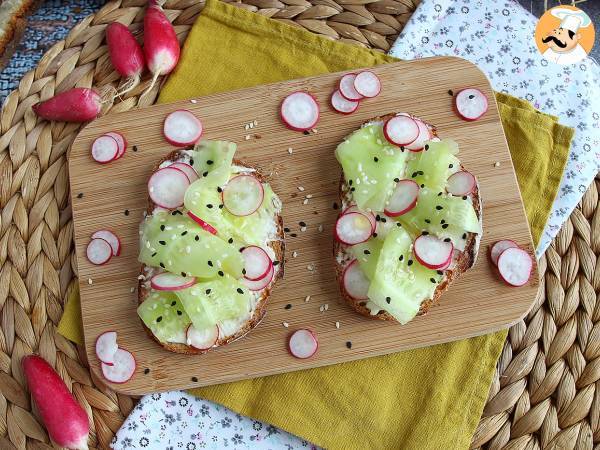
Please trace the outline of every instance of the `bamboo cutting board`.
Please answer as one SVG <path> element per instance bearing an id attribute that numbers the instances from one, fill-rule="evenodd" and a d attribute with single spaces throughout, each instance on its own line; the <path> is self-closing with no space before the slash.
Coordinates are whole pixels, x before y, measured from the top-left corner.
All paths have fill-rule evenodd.
<path id="1" fill-rule="evenodd" d="M 92 370 L 101 374 L 93 346 L 97 336 L 108 330 L 117 330 L 120 345 L 133 353 L 138 363 L 134 376 L 128 383 L 112 386 L 119 392 L 134 394 L 202 386 L 344 362 L 488 333 L 512 325 L 527 313 L 535 298 L 539 280 L 536 269 L 528 286 L 510 289 L 497 278 L 486 255 L 490 243 L 503 238 L 512 238 L 533 253 L 531 238 L 493 93 L 486 77 L 472 64 L 462 59 L 446 57 L 384 65 L 373 69 L 382 80 L 382 92 L 377 98 L 364 100 L 356 112 L 347 116 L 334 113 L 328 101 L 342 73 L 332 74 L 262 86 L 102 117 L 86 127 L 74 142 L 70 156 L 70 176 L 76 246 L 86 350 Z M 259 166 L 283 202 L 284 225 L 289 228 L 286 239 L 285 278 L 275 286 L 264 321 L 245 338 L 205 355 L 189 356 L 166 352 L 146 335 L 136 314 L 137 301 L 138 251 L 138 226 L 147 203 L 146 183 L 156 162 L 173 149 L 161 136 L 163 119 L 171 111 L 183 108 L 192 111 L 204 124 L 205 138 L 229 140 L 238 143 L 236 157 Z M 477 265 L 456 282 L 426 316 L 417 318 L 405 326 L 366 318 L 352 311 L 340 298 L 333 270 L 332 237 L 340 169 L 333 150 L 344 137 L 374 116 L 403 111 L 412 113 L 435 125 L 440 136 L 458 141 L 462 164 L 479 178 L 484 208 L 484 233 Z M 278 108 L 283 97 L 296 90 L 306 90 L 317 96 L 322 115 L 314 133 L 304 134 L 286 129 L 279 119 Z M 92 266 L 84 256 L 90 234 L 101 228 L 112 228 L 122 240 L 123 252 L 104 266 Z M 465 87 L 478 87 L 490 100 L 490 110 L 477 122 L 466 122 L 454 115 L 450 90 L 455 92 Z M 130 144 L 123 159 L 101 166 L 90 158 L 91 141 L 107 131 L 120 131 Z M 315 331 L 320 344 L 319 353 L 307 360 L 294 359 L 286 350 L 288 333 L 304 326 Z M 259 125 L 247 131 L 245 125 L 256 120 Z M 300 221 L 307 223 L 306 232 L 300 231 Z"/>

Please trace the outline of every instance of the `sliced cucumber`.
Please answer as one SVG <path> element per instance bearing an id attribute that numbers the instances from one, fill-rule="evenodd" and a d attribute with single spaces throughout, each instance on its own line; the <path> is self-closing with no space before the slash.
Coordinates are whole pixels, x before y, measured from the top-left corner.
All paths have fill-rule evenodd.
<path id="1" fill-rule="evenodd" d="M 378 260 L 383 243 L 383 241 L 379 239 L 375 239 L 371 238 L 366 242 L 353 246 L 348 249 L 350 253 L 358 262 L 362 270 L 369 280 L 373 280 Z"/>
<path id="2" fill-rule="evenodd" d="M 449 176 L 460 169 L 460 162 L 453 154 L 453 147 L 444 141 L 435 142 L 430 141 L 426 144 L 426 148 L 408 163 L 405 174 L 405 178 L 413 180 L 419 185 L 423 185 L 428 188 L 435 190 L 441 191 L 445 190 L 447 180 Z"/>
<path id="3" fill-rule="evenodd" d="M 149 296 L 143 303 L 138 306 L 137 313 L 144 323 L 152 332 L 160 342 L 185 342 L 185 334 L 187 326 L 191 323 L 190 319 L 178 297 L 173 292 L 165 291 L 158 291 L 152 290 Z"/>
<path id="4" fill-rule="evenodd" d="M 203 140 L 196 145 L 192 155 L 193 161 L 192 165 L 200 177 L 210 177 L 210 181 L 214 186 L 218 186 L 227 182 L 229 178 L 233 157 L 237 147 L 235 143 L 224 141 L 219 141 Z"/>

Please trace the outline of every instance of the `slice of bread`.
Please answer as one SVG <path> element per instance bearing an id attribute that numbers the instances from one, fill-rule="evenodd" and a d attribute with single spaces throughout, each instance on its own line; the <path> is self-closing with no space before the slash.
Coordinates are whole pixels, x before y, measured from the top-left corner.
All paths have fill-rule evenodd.
<path id="1" fill-rule="evenodd" d="M 467 239 L 464 251 L 460 252 L 453 266 L 445 271 L 446 277 L 436 288 L 433 298 L 425 301 L 421 304 L 418 315 L 424 315 L 439 300 L 442 295 L 459 276 L 475 264 L 479 249 L 480 235 L 473 233 L 467 233 Z M 348 246 L 334 239 L 333 253 L 335 260 L 335 270 L 341 294 L 344 300 L 357 312 L 364 316 L 376 319 L 392 321 L 396 320 L 392 315 L 383 310 L 374 315 L 366 305 L 367 301 L 353 299 L 347 294 L 343 286 L 343 271 L 353 258 L 346 250 Z M 339 185 L 339 195 L 343 210 L 352 204 L 351 192 L 342 173 Z M 482 204 L 479 191 L 479 185 L 477 185 L 472 195 L 473 206 L 481 224 L 482 220 Z M 397 114 L 388 114 L 367 121 L 363 125 L 375 122 L 383 122 Z M 427 123 L 434 137 L 438 137 L 435 127 Z"/>
<path id="2" fill-rule="evenodd" d="M 283 225 L 282 215 L 278 214 L 274 219 L 277 225 L 277 239 L 271 241 L 267 244 L 274 250 L 275 258 L 280 263 L 275 267 L 276 272 L 271 283 L 264 289 L 260 292 L 260 296 L 250 318 L 244 323 L 238 331 L 229 336 L 219 338 L 214 347 L 207 350 L 201 350 L 183 343 L 160 342 L 146 325 L 142 321 L 142 325 L 149 336 L 165 349 L 172 352 L 186 354 L 201 354 L 206 353 L 214 348 L 226 345 L 242 337 L 249 332 L 259 324 L 263 318 L 266 312 L 267 301 L 276 282 L 284 276 L 284 253 L 285 249 Z M 151 292 L 149 281 L 145 279 L 148 268 L 143 264 L 140 271 L 144 278 L 139 281 L 138 292 L 138 303 L 141 304 Z M 253 169 L 253 175 L 263 183 L 267 181 L 257 168 L 234 158 L 233 164 L 237 166 Z M 181 151 L 174 151 L 158 162 L 153 171 L 157 170 L 164 161 L 170 161 L 174 162 L 180 159 Z M 147 214 L 151 216 L 156 206 L 149 197 L 148 202 Z"/>

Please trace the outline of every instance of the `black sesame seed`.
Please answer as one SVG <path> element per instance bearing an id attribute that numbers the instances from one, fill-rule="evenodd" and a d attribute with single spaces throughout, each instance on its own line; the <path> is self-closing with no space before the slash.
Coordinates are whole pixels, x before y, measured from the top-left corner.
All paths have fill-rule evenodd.
<path id="1" fill-rule="evenodd" d="M 396 222 L 397 227 L 402 227 L 402 224 L 400 222 Z"/>
<path id="2" fill-rule="evenodd" d="M 429 233 L 428 231 L 424 231 L 423 230 L 422 235 L 426 236 L 430 234 Z"/>
<path id="3" fill-rule="evenodd" d="M 189 165 L 193 166 L 194 162 L 194 159 L 192 158 L 190 158 Z"/>
<path id="4" fill-rule="evenodd" d="M 432 222 L 430 221 L 432 220 L 428 219 L 423 220 L 425 221 L 425 223 L 429 224 Z"/>
<path id="5" fill-rule="evenodd" d="M 77 198 L 81 199 L 82 197 L 83 199 L 84 194 L 82 193 L 78 193 L 77 196 Z"/>
<path id="6" fill-rule="evenodd" d="M 353 187 L 349 190 L 352 192 L 356 191 L 355 190 L 355 187 Z"/>
<path id="7" fill-rule="evenodd" d="M 351 341 L 347 341 L 346 343 L 346 347 L 349 349 L 353 348 L 352 347 L 352 343 Z"/>
<path id="8" fill-rule="evenodd" d="M 405 150 L 405 147 L 404 146 L 400 146 L 401 153 L 402 152 L 406 151 Z"/>
<path id="9" fill-rule="evenodd" d="M 437 270 L 437 274 L 439 275 L 443 275 L 445 273 L 441 270 Z"/>
<path id="10" fill-rule="evenodd" d="M 234 242 L 233 238 L 229 238 L 228 241 L 229 244 L 232 244 Z"/>
<path id="11" fill-rule="evenodd" d="M 278 260 L 274 260 L 272 263 L 273 266 L 275 266 L 279 265 L 280 261 Z"/>
<path id="12" fill-rule="evenodd" d="M 208 171 L 204 171 L 206 172 L 203 172 L 202 176 L 205 177 L 208 175 Z"/>
<path id="13" fill-rule="evenodd" d="M 161 262 L 160 261 L 159 266 L 164 269 L 165 267 L 165 265 Z"/>
<path id="14" fill-rule="evenodd" d="M 468 197 L 467 196 L 463 196 L 462 198 L 463 200 L 467 200 Z"/>
<path id="15" fill-rule="evenodd" d="M 225 204 L 219 204 L 218 208 L 221 209 L 223 209 L 224 205 Z"/>
<path id="16" fill-rule="evenodd" d="M 450 242 L 451 240 L 451 238 L 446 238 L 445 237 L 444 242 Z"/>
<path id="17" fill-rule="evenodd" d="M 182 277 L 186 277 L 187 276 L 185 272 L 182 271 L 181 274 Z"/>
<path id="18" fill-rule="evenodd" d="M 194 241 L 199 241 L 199 239 L 200 239 L 198 235 L 196 235 L 194 239 L 196 240 Z"/>
<path id="19" fill-rule="evenodd" d="M 164 240 L 162 240 L 158 242 L 160 243 L 158 244 L 164 245 L 162 246 L 166 245 L 166 242 Z"/>
<path id="20" fill-rule="evenodd" d="M 401 255 L 399 257 L 399 261 L 403 261 L 404 257 L 405 256 Z"/>
<path id="21" fill-rule="evenodd" d="M 413 264 L 413 260 L 411 260 L 409 259 L 407 263 L 408 266 L 411 266 Z"/>
<path id="22" fill-rule="evenodd" d="M 158 323 L 162 321 L 162 316 L 158 316 L 160 317 L 157 317 L 156 322 Z"/>
<path id="23" fill-rule="evenodd" d="M 291 304 L 287 304 L 285 307 L 286 310 L 288 310 L 292 308 L 292 305 Z"/>
<path id="24" fill-rule="evenodd" d="M 297 237 L 297 234 L 295 233 L 291 233 L 290 236 L 293 237 Z"/>
<path id="25" fill-rule="evenodd" d="M 443 192 L 439 192 L 438 195 L 438 196 L 442 196 L 443 194 Z"/>
<path id="26" fill-rule="evenodd" d="M 217 192 L 221 193 L 222 192 L 222 188 L 221 187 L 217 187 Z"/>
<path id="27" fill-rule="evenodd" d="M 150 373 L 150 369 L 149 368 L 145 368 L 143 373 L 146 375 Z"/>
<path id="28" fill-rule="evenodd" d="M 381 219 L 381 217 L 377 214 L 375 218 L 377 220 L 375 221 L 380 221 Z"/>
<path id="29" fill-rule="evenodd" d="M 245 268 L 242 269 L 242 274 L 245 275 L 247 273 Z"/>
<path id="30" fill-rule="evenodd" d="M 180 316 L 182 315 L 182 311 L 178 310 L 177 311 L 177 315 Z"/>
<path id="31" fill-rule="evenodd" d="M 212 209 L 213 207 L 213 205 L 211 204 L 207 204 L 206 206 L 207 208 Z"/>
<path id="32" fill-rule="evenodd" d="M 209 287 L 207 290 L 206 288 L 205 294 L 208 295 L 211 293 L 211 289 Z"/>
<path id="33" fill-rule="evenodd" d="M 385 302 L 389 304 L 391 303 L 391 299 L 388 295 L 385 300 L 387 301 Z"/>
<path id="34" fill-rule="evenodd" d="M 176 301 L 172 301 L 171 304 L 171 306 L 175 306 L 177 302 Z"/>
<path id="35" fill-rule="evenodd" d="M 369 255 L 371 252 L 369 250 L 365 249 L 364 252 L 365 255 Z"/>
<path id="36" fill-rule="evenodd" d="M 207 162 L 206 162 L 208 165 L 212 165 L 213 163 L 213 161 L 211 160 L 207 160 Z"/>
<path id="37" fill-rule="evenodd" d="M 132 148 L 133 151 L 136 152 L 138 151 L 137 145 L 136 147 L 135 144 Z"/>
<path id="38" fill-rule="evenodd" d="M 375 232 L 371 235 L 375 238 L 378 236 L 376 232 Z"/>
<path id="39" fill-rule="evenodd" d="M 462 236 L 462 239 L 466 239 L 467 236 L 465 232 Z"/>
<path id="40" fill-rule="evenodd" d="M 398 183 L 400 180 L 400 179 L 396 177 L 395 179 L 394 177 L 394 182 Z"/>
<path id="41" fill-rule="evenodd" d="M 125 209 L 124 211 L 124 215 L 127 216 L 129 216 L 129 212 L 130 213 L 128 209 Z"/>
<path id="42" fill-rule="evenodd" d="M 448 164 L 450 165 L 447 167 L 452 168 L 454 167 L 453 164 Z"/>
<path id="43" fill-rule="evenodd" d="M 447 91 L 450 96 L 453 96 L 453 91 L 451 90 L 449 90 Z"/>
<path id="44" fill-rule="evenodd" d="M 424 173 L 421 169 L 420 171 L 418 171 L 419 176 L 420 175 L 424 175 Z"/>
<path id="45" fill-rule="evenodd" d="M 306 225 L 306 223 L 302 221 L 300 221 L 299 224 L 301 227 L 305 227 Z"/>
<path id="46" fill-rule="evenodd" d="M 187 235 L 188 231 L 187 230 L 183 232 L 182 231 L 181 236 L 183 236 Z"/>
<path id="47" fill-rule="evenodd" d="M 309 135 L 310 134 L 308 130 L 304 130 L 303 133 L 305 135 Z"/>
<path id="48" fill-rule="evenodd" d="M 444 208 L 440 205 L 437 205 L 436 208 L 436 210 L 441 210 Z"/>
<path id="49" fill-rule="evenodd" d="M 213 267 L 213 262 L 210 260 L 207 261 L 208 266 Z"/>
<path id="50" fill-rule="evenodd" d="M 373 160 L 374 158 L 374 162 L 378 162 L 379 161 L 378 157 L 374 157 Z"/>
<path id="51" fill-rule="evenodd" d="M 336 210 L 340 207 L 339 206 L 335 201 L 332 206 L 334 210 Z"/>
<path id="52" fill-rule="evenodd" d="M 413 172 L 411 176 L 413 178 L 415 178 L 418 174 L 418 172 Z"/>
<path id="53" fill-rule="evenodd" d="M 353 181 L 351 178 L 348 182 L 348 183 L 351 187 L 353 185 Z"/>
<path id="54" fill-rule="evenodd" d="M 387 221 L 387 219 L 383 217 L 380 219 L 382 223 L 386 223 Z"/>
<path id="55" fill-rule="evenodd" d="M 440 224 L 445 224 L 445 220 L 443 218 L 440 222 Z"/>
<path id="56" fill-rule="evenodd" d="M 449 225 L 450 224 L 442 224 L 442 229 L 447 229 Z"/>
<path id="57" fill-rule="evenodd" d="M 243 294 L 244 292 L 241 288 L 237 288 L 236 290 L 239 294 Z"/>
<path id="58" fill-rule="evenodd" d="M 423 188 L 426 186 L 423 184 L 421 184 L 420 187 Z"/>
<path id="59" fill-rule="evenodd" d="M 198 382 L 198 378 L 194 376 L 195 377 L 191 377 L 191 381 L 194 382 Z"/>
<path id="60" fill-rule="evenodd" d="M 151 257 L 155 257 L 157 254 L 157 252 L 154 252 L 151 256 Z"/>
<path id="61" fill-rule="evenodd" d="M 436 280 L 434 278 L 430 278 L 430 280 L 432 283 L 436 283 Z"/>
<path id="62" fill-rule="evenodd" d="M 284 230 L 285 233 L 290 232 L 290 229 L 287 227 L 285 227 Z"/>
<path id="63" fill-rule="evenodd" d="M 424 147 L 424 148 L 426 152 L 429 148 L 429 146 L 427 143 Z"/>
<path id="64" fill-rule="evenodd" d="M 469 99 L 474 99 L 475 97 L 475 96 L 471 94 L 471 95 L 468 96 Z"/>
<path id="65" fill-rule="evenodd" d="M 165 225 L 161 225 L 160 228 L 161 231 L 164 231 L 165 229 Z"/>
<path id="66" fill-rule="evenodd" d="M 222 271 L 218 271 L 218 275 L 222 277 L 224 277 L 224 272 Z"/>

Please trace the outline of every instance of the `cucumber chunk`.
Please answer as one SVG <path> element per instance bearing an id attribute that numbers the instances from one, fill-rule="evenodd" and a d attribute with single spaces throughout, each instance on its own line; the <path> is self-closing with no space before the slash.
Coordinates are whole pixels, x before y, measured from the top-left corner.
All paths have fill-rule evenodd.
<path id="1" fill-rule="evenodd" d="M 193 167 L 201 178 L 209 178 L 211 183 L 216 186 L 226 183 L 229 178 L 233 157 L 237 147 L 235 143 L 224 141 L 217 141 L 205 140 L 200 142 L 194 147 L 193 160 Z"/>
<path id="2" fill-rule="evenodd" d="M 353 257 L 358 260 L 359 265 L 369 280 L 373 280 L 377 264 L 383 243 L 382 240 L 372 238 L 365 242 L 348 248 Z"/>
<path id="3" fill-rule="evenodd" d="M 178 297 L 173 292 L 152 290 L 146 300 L 138 306 L 137 313 L 144 323 L 152 332 L 157 339 L 161 342 L 185 342 L 185 335 L 187 326 L 192 322 Z"/>
<path id="4" fill-rule="evenodd" d="M 445 190 L 446 182 L 449 176 L 460 169 L 460 161 L 453 155 L 454 147 L 445 141 L 434 142 L 430 141 L 426 143 L 427 149 L 426 148 L 407 163 L 405 178 L 412 179 L 418 184 L 437 191 Z"/>

